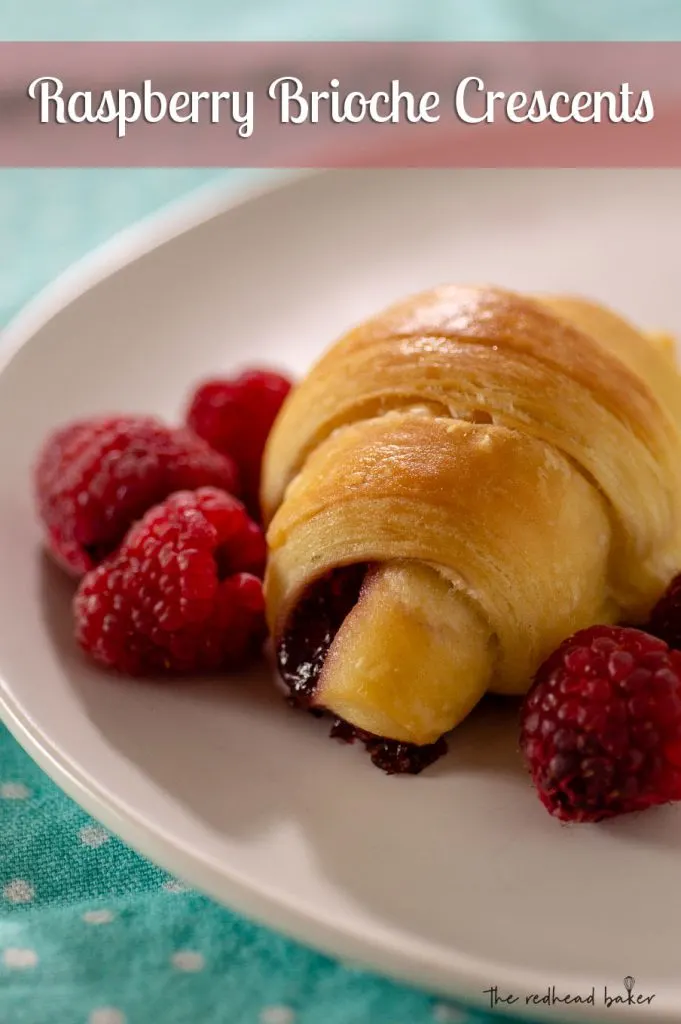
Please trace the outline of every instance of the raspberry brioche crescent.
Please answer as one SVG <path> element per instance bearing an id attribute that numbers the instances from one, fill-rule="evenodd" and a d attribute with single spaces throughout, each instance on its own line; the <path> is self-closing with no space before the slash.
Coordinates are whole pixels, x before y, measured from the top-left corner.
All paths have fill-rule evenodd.
<path id="1" fill-rule="evenodd" d="M 645 335 L 602 306 L 567 297 L 530 297 L 494 288 L 445 286 L 408 298 L 350 331 L 329 350 L 287 400 L 269 439 L 263 473 L 262 501 L 270 548 L 265 600 L 281 673 L 296 704 L 334 714 L 336 734 L 361 737 L 381 767 L 416 772 L 444 749 L 440 738 L 460 722 L 487 691 L 523 695 L 543 659 L 571 632 L 596 623 L 641 623 L 681 565 L 681 387 L 668 338 Z"/>

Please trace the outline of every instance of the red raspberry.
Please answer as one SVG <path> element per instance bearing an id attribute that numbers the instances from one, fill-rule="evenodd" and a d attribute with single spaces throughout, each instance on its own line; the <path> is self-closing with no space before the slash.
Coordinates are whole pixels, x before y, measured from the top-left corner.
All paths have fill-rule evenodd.
<path id="1" fill-rule="evenodd" d="M 97 565 L 117 548 L 130 526 L 150 508 L 175 491 L 211 485 L 233 493 L 238 491 L 238 471 L 232 459 L 217 453 L 205 442 L 184 428 L 172 430 L 153 417 L 118 416 L 77 421 L 58 430 L 48 439 L 39 457 L 35 477 L 39 514 L 46 529 L 49 549 L 62 566 L 75 575 L 80 575 Z"/>
<path id="2" fill-rule="evenodd" d="M 193 394 L 187 415 L 187 422 L 191 429 L 218 451 L 232 456 L 237 462 L 244 488 L 245 500 L 252 515 L 259 517 L 259 492 L 262 457 L 267 438 L 277 415 L 292 386 L 290 381 L 276 373 L 263 370 L 250 370 L 233 379 L 214 379 L 202 383 Z"/>
<path id="3" fill-rule="evenodd" d="M 543 805 L 561 821 L 592 822 L 681 798 L 681 655 L 657 638 L 633 628 L 598 626 L 580 631 L 564 642 L 540 669 L 522 708 L 520 745 Z"/>
<path id="4" fill-rule="evenodd" d="M 76 640 L 93 659 L 109 668 L 134 676 L 157 672 L 181 673 L 239 666 L 257 651 L 265 636 L 263 591 L 259 577 L 265 568 L 265 542 L 261 531 L 248 517 L 240 501 L 212 487 L 177 493 L 150 510 L 131 530 L 116 554 L 83 577 L 74 601 Z"/>
<path id="5" fill-rule="evenodd" d="M 672 648 L 681 650 L 681 574 L 672 581 L 664 594 L 660 599 L 652 612 L 650 620 L 646 628 L 649 632 L 663 640 Z"/>

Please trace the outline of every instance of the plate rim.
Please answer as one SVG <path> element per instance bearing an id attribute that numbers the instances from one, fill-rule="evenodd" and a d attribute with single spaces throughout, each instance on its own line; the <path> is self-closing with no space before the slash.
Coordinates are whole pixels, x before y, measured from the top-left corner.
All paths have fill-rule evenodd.
<path id="1" fill-rule="evenodd" d="M 453 999 L 472 1009 L 490 1009 L 481 994 L 492 976 L 501 990 L 540 991 L 552 983 L 545 975 L 468 957 L 462 950 L 451 951 L 457 966 L 433 961 L 403 949 L 397 941 L 377 941 L 362 935 L 359 929 L 333 923 L 296 906 L 295 901 L 253 885 L 232 868 L 214 868 L 205 861 L 198 863 L 191 851 L 160 827 L 135 814 L 133 807 L 72 762 L 66 752 L 55 747 L 48 734 L 41 730 L 8 688 L 4 677 L 0 674 L 0 718 L 23 749 L 67 795 L 134 850 L 224 906 L 332 958 L 358 963 L 398 983 L 416 986 L 438 998 Z M 125 227 L 75 261 L 33 296 L 0 331 L 0 374 L 4 373 L 19 351 L 62 310 L 121 269 L 229 211 L 308 179 L 340 173 L 333 170 L 268 170 L 252 171 L 249 181 L 233 184 L 225 176 L 203 184 Z M 578 1005 L 562 1011 L 567 1019 L 623 1021 L 632 1019 L 632 1008 L 595 1009 L 595 1013 Z M 668 986 L 665 1003 L 659 1002 L 651 1018 L 659 1022 L 677 1022 L 681 1008 L 681 997 Z M 523 1007 L 523 1019 L 554 1020 L 556 1016 L 542 1007 Z M 496 1008 L 495 1015 L 516 1017 L 513 1010 Z M 220 887 L 206 879 L 220 876 Z"/>

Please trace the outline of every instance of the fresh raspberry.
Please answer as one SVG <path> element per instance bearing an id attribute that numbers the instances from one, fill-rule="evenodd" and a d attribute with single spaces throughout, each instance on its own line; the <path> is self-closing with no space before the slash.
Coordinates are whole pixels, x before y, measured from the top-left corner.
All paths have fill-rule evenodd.
<path id="1" fill-rule="evenodd" d="M 653 611 L 646 629 L 652 634 L 663 640 L 672 648 L 681 650 L 681 574 L 674 579 L 658 602 Z"/>
<path id="2" fill-rule="evenodd" d="M 244 487 L 245 500 L 252 515 L 259 517 L 259 493 L 262 457 L 267 438 L 277 415 L 292 386 L 289 380 L 277 373 L 258 369 L 247 371 L 232 379 L 215 379 L 206 381 L 197 388 L 191 399 L 186 422 L 192 430 L 218 451 L 231 456 L 236 460 Z"/>
<path id="3" fill-rule="evenodd" d="M 216 452 L 205 442 L 186 429 L 171 429 L 153 417 L 119 416 L 80 420 L 57 430 L 47 441 L 38 459 L 35 478 L 39 514 L 46 530 L 49 549 L 62 566 L 75 575 L 80 575 L 97 565 L 117 548 L 130 526 L 150 508 L 175 491 L 212 485 L 231 493 L 238 493 L 238 471 L 232 459 Z"/>
<path id="4" fill-rule="evenodd" d="M 265 563 L 265 540 L 260 530 L 248 517 L 240 501 L 212 487 L 177 493 L 150 510 L 131 530 L 115 555 L 83 577 L 74 601 L 76 640 L 93 659 L 109 668 L 135 676 L 156 672 L 181 673 L 237 667 L 255 653 L 265 637 L 263 592 L 260 579 Z"/>
<path id="5" fill-rule="evenodd" d="M 543 805 L 561 821 L 591 822 L 681 799 L 681 653 L 670 650 L 663 641 L 639 630 L 621 627 L 598 626 L 580 631 L 566 641 L 544 662 L 522 708 L 520 745 Z"/>

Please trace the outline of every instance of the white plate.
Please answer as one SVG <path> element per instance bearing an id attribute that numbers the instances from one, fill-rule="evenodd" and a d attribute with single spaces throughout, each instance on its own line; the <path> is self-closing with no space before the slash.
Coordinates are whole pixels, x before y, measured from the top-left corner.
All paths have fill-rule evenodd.
<path id="1" fill-rule="evenodd" d="M 522 997 L 512 1009 L 525 1012 L 524 997 L 555 984 L 558 994 L 587 994 L 596 985 L 596 1006 L 534 1007 L 550 1019 L 582 1014 L 599 1019 L 678 1021 L 681 1016 L 681 813 L 669 808 L 599 826 L 561 827 L 539 806 L 516 756 L 513 716 L 487 707 L 455 734 L 449 757 L 418 778 L 386 778 L 359 751 L 329 742 L 324 724 L 286 708 L 264 673 L 252 682 L 153 686 L 112 680 L 83 664 L 70 639 L 69 584 L 41 558 L 30 498 L 29 466 L 46 431 L 69 417 L 109 410 L 140 410 L 177 415 L 190 383 L 204 374 L 263 359 L 300 372 L 345 327 L 400 295 L 444 280 L 491 281 L 520 288 L 580 291 L 614 304 L 650 326 L 681 330 L 678 251 L 681 244 L 681 192 L 678 172 L 351 172 L 306 176 L 237 204 L 214 194 L 130 232 L 54 286 L 9 328 L 4 340 L 14 353 L 0 376 L 0 674 L 4 721 L 33 756 L 73 797 L 134 846 L 220 900 L 320 948 L 484 1006 L 489 986 Z M 649 1005 L 604 1007 L 602 984 L 623 995 L 625 975 L 636 977 L 635 993 L 655 996 Z"/>

